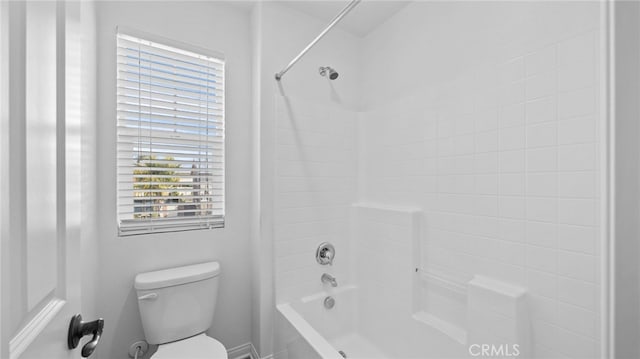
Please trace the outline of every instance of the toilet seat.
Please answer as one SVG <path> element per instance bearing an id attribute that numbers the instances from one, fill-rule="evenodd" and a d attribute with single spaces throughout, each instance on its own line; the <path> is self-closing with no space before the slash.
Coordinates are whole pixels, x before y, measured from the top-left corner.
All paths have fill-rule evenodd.
<path id="1" fill-rule="evenodd" d="M 159 345 L 157 352 L 151 357 L 154 359 L 228 359 L 227 352 L 223 344 L 215 339 L 210 337 L 205 334 L 201 334 L 196 336 L 186 339 L 166 344 Z"/>

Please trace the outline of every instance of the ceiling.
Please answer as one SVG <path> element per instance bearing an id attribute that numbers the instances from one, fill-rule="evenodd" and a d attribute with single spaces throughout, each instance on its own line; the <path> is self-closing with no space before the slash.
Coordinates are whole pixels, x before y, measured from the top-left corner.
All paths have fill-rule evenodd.
<path id="1" fill-rule="evenodd" d="M 358 36 L 364 37 L 395 14 L 410 2 L 398 0 L 394 1 L 374 0 L 363 0 L 345 17 L 340 22 L 337 26 Z M 349 0 L 338 1 L 299 0 L 295 1 L 278 1 L 282 4 L 319 19 L 328 23 L 351 1 Z"/>

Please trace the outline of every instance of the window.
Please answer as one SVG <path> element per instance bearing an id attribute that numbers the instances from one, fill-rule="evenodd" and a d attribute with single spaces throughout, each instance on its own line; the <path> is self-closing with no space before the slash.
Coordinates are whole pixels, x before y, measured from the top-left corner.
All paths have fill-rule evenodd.
<path id="1" fill-rule="evenodd" d="M 119 235 L 130 235 L 200 229 L 220 228 L 224 226 L 225 205 L 224 140 L 224 61 L 222 56 L 204 55 L 205 50 L 186 50 L 184 45 L 171 46 L 147 40 L 119 30 L 117 40 L 117 175 Z"/>

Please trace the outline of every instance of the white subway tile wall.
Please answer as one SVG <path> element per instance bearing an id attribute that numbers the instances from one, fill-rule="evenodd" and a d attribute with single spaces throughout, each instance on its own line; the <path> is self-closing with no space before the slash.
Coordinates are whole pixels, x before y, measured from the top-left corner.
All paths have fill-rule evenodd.
<path id="1" fill-rule="evenodd" d="M 541 47 L 528 49 L 501 64 L 464 74 L 449 83 L 428 86 L 420 93 L 395 101 L 378 105 L 361 114 L 364 125 L 364 195 L 367 201 L 395 205 L 418 206 L 425 211 L 425 227 L 422 236 L 423 271 L 443 273 L 463 285 L 477 274 L 528 287 L 533 327 L 533 350 L 536 357 L 592 358 L 598 356 L 599 289 L 598 216 L 599 154 L 601 150 L 598 140 L 598 34 L 594 29 Z"/>
<path id="2" fill-rule="evenodd" d="M 435 311 L 442 317 L 456 318 L 458 326 L 465 321 L 466 309 L 460 310 L 460 303 L 439 289 L 440 296 L 431 296 L 424 307 L 419 307 L 416 302 L 423 292 L 437 289 L 422 280 L 422 274 L 415 271 L 416 251 L 420 222 L 423 217 L 417 208 L 403 208 L 359 203 L 353 207 L 352 216 L 353 240 L 352 244 L 355 250 L 352 256 L 354 274 L 358 289 L 357 314 L 357 332 L 372 342 L 384 353 L 389 354 L 385 358 L 412 358 L 421 357 L 444 358 L 460 358 L 468 356 L 465 347 L 452 340 L 444 340 L 440 333 L 434 333 L 434 327 L 415 319 L 414 315 L 424 313 L 424 309 Z"/>
<path id="3" fill-rule="evenodd" d="M 397 334 L 408 332 L 404 329 L 412 314 L 412 281 L 414 273 L 412 273 L 412 214 L 405 212 L 401 212 L 390 209 L 360 206 L 353 209 L 352 214 L 354 229 L 354 244 L 357 251 L 353 257 L 355 261 L 355 270 L 360 293 L 358 323 L 359 331 L 374 342 L 379 344 L 381 349 L 389 353 L 397 353 L 397 348 L 401 346 L 403 338 Z"/>
<path id="4" fill-rule="evenodd" d="M 339 284 L 350 282 L 351 274 L 350 265 L 350 209 L 356 198 L 357 145 L 356 136 L 356 112 L 343 109 L 338 103 L 324 103 L 288 97 L 276 97 L 276 184 L 274 240 L 276 301 L 284 302 L 324 290 L 320 276 L 326 272 L 336 277 Z M 321 242 L 330 242 L 336 247 L 336 257 L 333 265 L 320 266 L 315 259 L 316 249 Z"/>

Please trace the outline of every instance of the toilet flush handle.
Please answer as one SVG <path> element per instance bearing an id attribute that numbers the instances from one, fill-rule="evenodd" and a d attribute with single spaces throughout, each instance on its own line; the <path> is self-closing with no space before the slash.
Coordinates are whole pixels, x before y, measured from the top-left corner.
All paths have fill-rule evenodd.
<path id="1" fill-rule="evenodd" d="M 143 295 L 139 297 L 138 296 L 138 300 L 154 300 L 158 298 L 158 294 L 156 293 L 149 293 L 144 295 Z"/>

